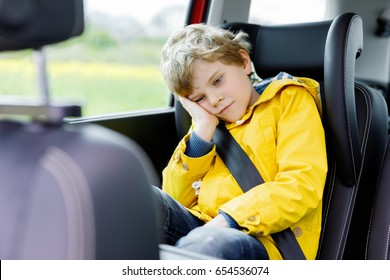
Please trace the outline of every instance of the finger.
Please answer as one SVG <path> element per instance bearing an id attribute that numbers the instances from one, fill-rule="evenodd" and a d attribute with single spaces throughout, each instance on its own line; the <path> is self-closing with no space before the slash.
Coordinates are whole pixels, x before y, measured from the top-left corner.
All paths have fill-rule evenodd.
<path id="1" fill-rule="evenodd" d="M 189 112 L 192 117 L 195 117 L 195 115 L 199 114 L 199 110 L 202 110 L 196 103 L 192 101 L 187 98 L 183 97 L 179 97 L 179 99 L 184 108 L 185 109 Z"/>
<path id="2" fill-rule="evenodd" d="M 189 101 L 188 99 L 181 96 L 178 97 L 178 98 L 183 107 L 188 111 L 188 106 L 187 101 Z"/>

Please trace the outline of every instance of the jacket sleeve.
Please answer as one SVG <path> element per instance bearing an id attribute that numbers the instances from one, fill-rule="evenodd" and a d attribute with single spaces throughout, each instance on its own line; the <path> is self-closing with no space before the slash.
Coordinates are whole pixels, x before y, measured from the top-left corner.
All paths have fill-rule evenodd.
<path id="1" fill-rule="evenodd" d="M 280 110 L 280 114 L 275 119 L 276 124 L 275 135 L 275 157 L 276 173 L 273 178 L 268 178 L 262 174 L 266 182 L 231 200 L 223 205 L 220 209 L 232 217 L 246 232 L 256 235 L 268 235 L 282 230 L 293 225 L 312 212 L 320 207 L 327 170 L 327 162 L 325 140 L 321 119 L 313 98 L 304 87 L 296 86 L 288 86 L 280 94 L 279 108 L 273 110 Z"/>
<path id="2" fill-rule="evenodd" d="M 185 207 L 190 208 L 197 203 L 197 196 L 195 190 L 192 186 L 194 182 L 200 181 L 205 175 L 211 167 L 215 157 L 216 152 L 215 149 L 215 144 L 210 152 L 203 156 L 195 158 L 190 157 L 185 154 L 186 146 L 190 133 L 189 133 L 180 141 L 173 154 L 167 166 L 163 171 L 163 190 L 179 202 Z"/>

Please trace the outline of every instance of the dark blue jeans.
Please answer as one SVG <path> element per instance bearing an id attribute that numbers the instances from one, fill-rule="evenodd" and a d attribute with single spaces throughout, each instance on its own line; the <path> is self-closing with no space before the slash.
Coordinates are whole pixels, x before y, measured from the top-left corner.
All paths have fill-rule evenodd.
<path id="1" fill-rule="evenodd" d="M 153 193 L 155 197 L 158 212 L 160 216 L 162 230 L 165 243 L 193 252 L 203 254 L 221 259 L 242 260 L 253 260 L 268 259 L 268 255 L 262 243 L 254 237 L 236 229 L 211 226 L 204 227 L 204 222 L 194 216 L 183 206 L 167 194 L 156 187 L 153 187 Z"/>

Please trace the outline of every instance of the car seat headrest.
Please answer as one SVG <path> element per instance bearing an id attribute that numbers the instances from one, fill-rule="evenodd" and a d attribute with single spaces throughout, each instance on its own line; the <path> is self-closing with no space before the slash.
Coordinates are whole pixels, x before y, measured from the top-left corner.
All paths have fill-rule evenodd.
<path id="1" fill-rule="evenodd" d="M 81 34 L 84 29 L 84 21 L 83 0 L 0 0 L 0 51 L 7 51 L 36 48 L 46 45 L 60 42 Z"/>
<path id="2" fill-rule="evenodd" d="M 319 80 L 323 80 L 324 49 L 325 45 L 326 37 L 331 21 L 320 22 L 282 25 L 275 25 L 271 26 L 243 23 L 228 23 L 221 26 L 222 28 L 230 30 L 234 32 L 241 30 L 245 31 L 249 36 L 249 40 L 252 45 L 252 49 L 251 58 L 255 66 L 257 74 L 262 78 L 266 78 L 275 76 L 281 71 L 291 73 L 295 76 L 307 76 L 310 72 L 310 77 Z"/>

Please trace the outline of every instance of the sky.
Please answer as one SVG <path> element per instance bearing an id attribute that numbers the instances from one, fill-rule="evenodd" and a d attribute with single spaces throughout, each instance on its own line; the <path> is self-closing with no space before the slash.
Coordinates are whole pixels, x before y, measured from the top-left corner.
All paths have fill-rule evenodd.
<path id="1" fill-rule="evenodd" d="M 97 11 L 109 14 L 114 16 L 125 15 L 129 15 L 136 18 L 139 21 L 145 23 L 149 21 L 149 20 L 156 14 L 150 11 L 159 11 L 162 7 L 179 4 L 188 3 L 189 0 L 142 0 L 138 1 L 134 0 L 84 0 L 85 6 L 86 11 Z M 154 9 L 150 9 L 151 6 Z"/>
<path id="2" fill-rule="evenodd" d="M 324 17 L 326 1 L 322 0 L 258 0 L 254 1 L 252 0 L 251 9 L 251 15 L 261 18 L 265 21 L 272 23 L 288 23 L 304 21 L 320 20 Z M 86 9 L 88 11 L 97 11 L 114 16 L 124 16 L 129 15 L 135 18 L 142 23 L 146 23 L 163 7 L 181 4 L 182 5 L 188 5 L 189 0 L 84 0 Z"/>

